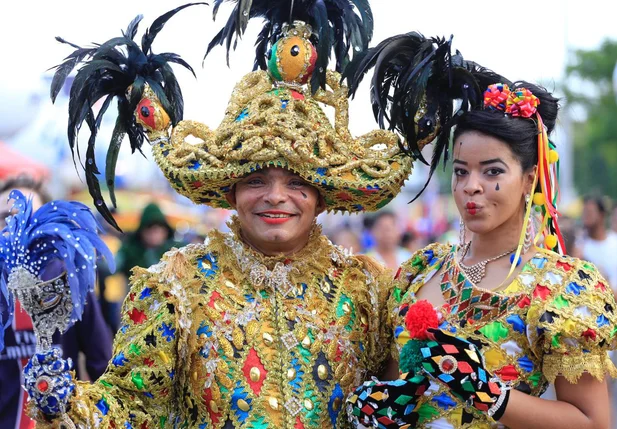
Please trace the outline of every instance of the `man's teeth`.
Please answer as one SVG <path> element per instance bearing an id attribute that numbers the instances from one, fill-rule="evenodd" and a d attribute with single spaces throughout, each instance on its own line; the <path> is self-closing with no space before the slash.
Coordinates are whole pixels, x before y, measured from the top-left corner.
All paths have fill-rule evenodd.
<path id="1" fill-rule="evenodd" d="M 275 214 L 263 213 L 259 215 L 263 217 L 274 218 L 287 218 L 291 217 L 291 215 L 285 214 Z"/>

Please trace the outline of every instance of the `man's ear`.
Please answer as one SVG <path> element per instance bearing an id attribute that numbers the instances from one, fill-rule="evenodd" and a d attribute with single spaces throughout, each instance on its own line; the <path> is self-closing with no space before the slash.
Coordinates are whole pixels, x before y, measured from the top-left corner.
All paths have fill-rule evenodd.
<path id="1" fill-rule="evenodd" d="M 317 216 L 322 213 L 326 210 L 326 206 L 325 199 L 321 193 L 318 193 L 318 198 L 316 208 L 316 212 L 315 216 Z"/>
<path id="2" fill-rule="evenodd" d="M 236 198 L 235 194 L 236 188 L 235 190 L 235 185 L 233 185 L 230 191 L 226 194 L 225 193 L 225 198 L 226 200 L 235 211 L 236 208 Z"/>

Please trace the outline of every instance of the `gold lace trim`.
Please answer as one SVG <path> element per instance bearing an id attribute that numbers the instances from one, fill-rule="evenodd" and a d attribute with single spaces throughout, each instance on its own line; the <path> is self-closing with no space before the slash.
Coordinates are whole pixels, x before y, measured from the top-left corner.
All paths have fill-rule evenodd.
<path id="1" fill-rule="evenodd" d="M 594 354 L 590 353 L 586 354 L 548 354 L 543 357 L 542 370 L 543 374 L 550 383 L 554 383 L 557 376 L 563 376 L 569 383 L 576 384 L 583 374 L 588 373 L 599 381 L 603 381 L 607 375 L 614 378 L 617 377 L 617 369 L 610 359 L 607 353 Z"/>

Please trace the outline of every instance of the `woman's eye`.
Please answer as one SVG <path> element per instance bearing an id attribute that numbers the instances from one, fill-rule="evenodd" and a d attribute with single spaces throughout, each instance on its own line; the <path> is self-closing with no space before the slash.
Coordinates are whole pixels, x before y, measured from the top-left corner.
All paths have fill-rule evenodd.
<path id="1" fill-rule="evenodd" d="M 501 174 L 505 171 L 499 168 L 491 168 L 486 171 L 486 173 L 490 176 L 496 176 Z"/>
<path id="2" fill-rule="evenodd" d="M 463 176 L 467 174 L 467 171 L 463 169 L 459 168 L 455 168 L 454 170 L 454 174 L 457 176 Z"/>

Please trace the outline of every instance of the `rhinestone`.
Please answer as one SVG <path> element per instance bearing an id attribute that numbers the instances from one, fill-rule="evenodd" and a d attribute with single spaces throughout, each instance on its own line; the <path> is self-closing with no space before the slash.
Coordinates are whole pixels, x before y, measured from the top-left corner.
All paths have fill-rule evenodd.
<path id="1" fill-rule="evenodd" d="M 293 397 L 288 400 L 285 404 L 286 409 L 288 410 L 290 414 L 294 416 L 298 414 L 302 409 L 302 406 L 300 402 L 297 398 Z"/>
<path id="2" fill-rule="evenodd" d="M 292 332 L 288 332 L 281 337 L 283 343 L 286 347 L 289 350 L 295 347 L 298 343 L 298 341 L 295 336 Z"/>
<path id="3" fill-rule="evenodd" d="M 259 368 L 255 367 L 252 367 L 250 370 L 250 377 L 251 381 L 255 382 L 259 381 L 261 374 Z"/>

